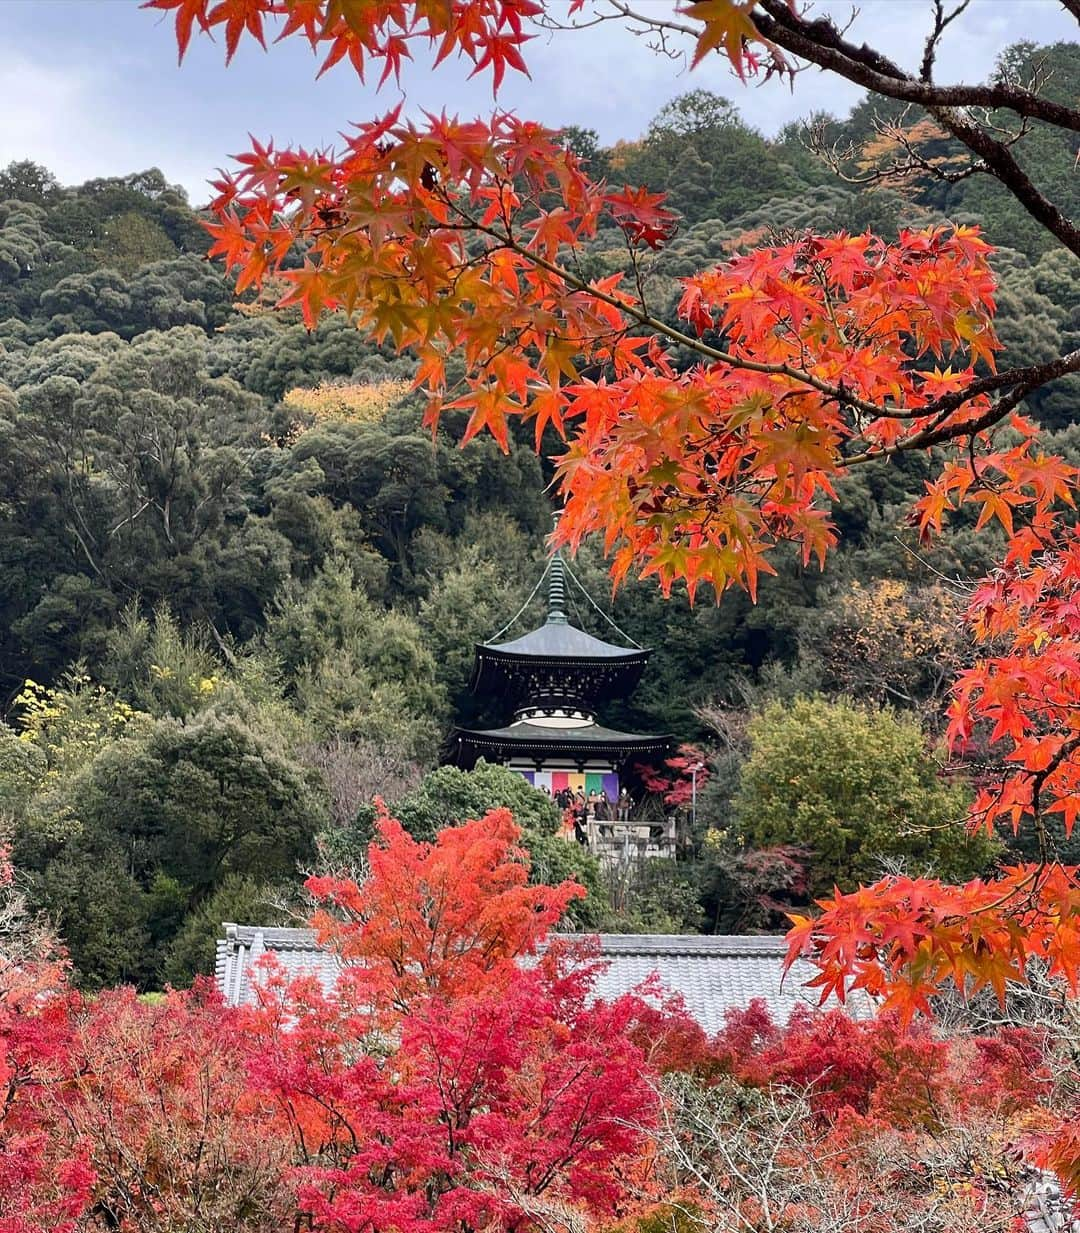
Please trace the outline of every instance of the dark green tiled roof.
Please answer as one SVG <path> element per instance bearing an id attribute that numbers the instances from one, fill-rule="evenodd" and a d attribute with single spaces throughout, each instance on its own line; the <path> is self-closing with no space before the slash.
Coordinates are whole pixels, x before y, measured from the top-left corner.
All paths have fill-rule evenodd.
<path id="1" fill-rule="evenodd" d="M 562 729 L 522 722 L 501 728 L 488 730 L 475 730 L 459 729 L 459 735 L 496 742 L 504 741 L 516 743 L 566 745 L 577 747 L 583 745 L 601 745 L 647 747 L 663 745 L 669 742 L 670 738 L 627 733 L 597 724 Z"/>
<path id="2" fill-rule="evenodd" d="M 644 648 L 629 648 L 609 643 L 593 636 L 566 622 L 551 621 L 511 641 L 495 644 L 480 644 L 478 652 L 492 651 L 504 654 L 544 658 L 571 659 L 645 661 L 650 653 Z"/>
<path id="3" fill-rule="evenodd" d="M 516 755 L 541 758 L 560 756 L 574 758 L 608 757 L 614 762 L 622 762 L 636 755 L 640 757 L 663 757 L 673 745 L 670 737 L 626 733 L 596 724 L 562 729 L 522 722 L 501 728 L 486 730 L 456 729 L 448 742 L 449 760 L 464 766 L 470 766 L 480 757 L 501 759 Z"/>

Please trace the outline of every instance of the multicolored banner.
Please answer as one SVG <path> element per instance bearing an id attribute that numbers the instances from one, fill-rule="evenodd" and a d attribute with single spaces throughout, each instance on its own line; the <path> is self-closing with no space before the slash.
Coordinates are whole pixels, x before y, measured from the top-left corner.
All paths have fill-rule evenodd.
<path id="1" fill-rule="evenodd" d="M 594 792 L 603 792 L 611 802 L 617 800 L 620 789 L 619 778 L 617 773 L 556 771 L 520 771 L 527 782 L 539 789 L 546 789 L 552 796 L 567 787 L 573 792 L 583 791 L 587 796 Z"/>

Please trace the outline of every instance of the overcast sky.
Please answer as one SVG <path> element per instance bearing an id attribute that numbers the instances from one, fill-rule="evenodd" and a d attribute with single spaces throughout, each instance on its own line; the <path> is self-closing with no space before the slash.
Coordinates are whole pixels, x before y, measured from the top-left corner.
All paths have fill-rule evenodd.
<path id="1" fill-rule="evenodd" d="M 400 90 L 389 85 L 378 95 L 341 65 L 317 82 L 313 59 L 305 44 L 271 46 L 269 54 L 246 42 L 227 71 L 220 43 L 196 37 L 182 67 L 177 66 L 171 18 L 138 9 L 138 0 L 0 0 L 0 165 L 26 157 L 46 165 L 65 183 L 159 166 L 170 180 L 184 184 L 196 205 L 207 199 L 206 180 L 248 143 L 247 134 L 311 146 L 329 143 L 346 124 L 379 114 L 398 102 Z M 555 126 L 572 123 L 596 129 L 605 143 L 638 137 L 665 101 L 697 85 L 735 100 L 747 120 L 768 134 L 815 109 L 844 113 L 859 94 L 816 71 L 801 74 L 793 91 L 779 81 L 744 88 L 717 56 L 694 72 L 649 51 L 646 45 L 611 24 L 589 30 L 542 36 L 526 50 L 533 79 L 507 80 L 498 104 Z M 975 81 L 986 75 L 1000 49 L 1022 38 L 1046 43 L 1077 38 L 1077 22 L 1054 0 L 976 0 L 952 29 L 939 62 L 941 80 Z M 852 33 L 890 51 L 906 64 L 917 64 L 925 34 L 928 0 L 864 0 Z M 466 82 L 461 65 L 444 65 L 437 71 L 418 61 L 401 83 L 413 107 L 486 115 L 493 107 L 489 79 Z M 852 6 L 821 0 L 815 8 L 849 15 Z M 668 0 L 637 0 L 641 7 L 669 8 Z"/>

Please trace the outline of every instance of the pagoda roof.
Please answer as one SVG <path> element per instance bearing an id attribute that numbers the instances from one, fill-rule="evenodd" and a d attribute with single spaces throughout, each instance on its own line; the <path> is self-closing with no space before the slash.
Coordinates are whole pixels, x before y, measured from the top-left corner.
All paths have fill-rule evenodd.
<path id="1" fill-rule="evenodd" d="M 619 660 L 626 661 L 642 660 L 643 665 L 650 653 L 648 649 L 623 647 L 600 639 L 572 625 L 564 617 L 561 621 L 548 619 L 543 625 L 513 640 L 501 643 L 477 644 L 477 652 L 495 653 L 499 655 L 549 659 Z"/>
<path id="2" fill-rule="evenodd" d="M 601 758 L 624 759 L 636 754 L 642 756 L 662 756 L 673 746 L 672 737 L 627 733 L 592 723 L 567 729 L 532 723 L 522 720 L 505 727 L 487 730 L 457 729 L 451 734 L 449 745 L 453 763 L 469 766 L 481 757 L 507 758 L 517 755 L 541 759 L 560 756 L 575 758 Z"/>
<path id="3" fill-rule="evenodd" d="M 550 621 L 537 629 L 504 644 L 476 644 L 470 687 L 474 693 L 502 696 L 516 704 L 524 699 L 565 698 L 576 700 L 579 705 L 591 707 L 604 700 L 627 695 L 635 688 L 651 655 L 648 649 L 620 647 L 603 641 L 565 622 Z"/>
<path id="4" fill-rule="evenodd" d="M 544 624 L 510 641 L 477 643 L 470 686 L 474 692 L 500 694 L 510 699 L 566 697 L 588 705 L 633 691 L 652 653 L 646 647 L 620 645 L 605 641 L 571 624 L 565 613 L 567 568 L 557 552 L 551 559 L 544 574 L 548 581 L 548 612 Z"/>

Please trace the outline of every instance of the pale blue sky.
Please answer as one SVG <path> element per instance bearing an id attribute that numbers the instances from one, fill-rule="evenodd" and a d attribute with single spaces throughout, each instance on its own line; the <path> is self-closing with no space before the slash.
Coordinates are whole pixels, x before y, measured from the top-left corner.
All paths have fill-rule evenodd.
<path id="1" fill-rule="evenodd" d="M 314 59 L 301 42 L 272 46 L 269 53 L 245 43 L 230 69 L 224 69 L 221 45 L 196 37 L 182 67 L 177 67 L 171 20 L 139 9 L 137 0 L 0 0 L 0 164 L 27 157 L 49 166 L 65 183 L 159 166 L 170 180 L 185 184 L 196 204 L 206 199 L 205 181 L 234 153 L 248 147 L 247 133 L 282 143 L 326 144 L 348 123 L 381 113 L 398 102 L 399 90 L 390 84 L 378 95 L 341 65 L 316 82 Z M 670 98 L 697 85 L 733 98 L 749 121 L 768 133 L 816 108 L 844 113 L 858 94 L 819 72 L 801 74 L 793 92 L 780 81 L 745 88 L 716 57 L 693 73 L 649 51 L 643 42 L 610 25 L 591 30 L 540 37 L 527 51 L 533 80 L 514 75 L 499 95 L 499 104 L 553 125 L 573 123 L 595 128 L 606 143 L 639 136 L 654 113 Z M 953 30 L 940 59 L 941 79 L 974 81 L 984 76 L 1001 48 L 1020 39 L 1048 42 L 1078 38 L 1077 22 L 1054 0 L 976 0 Z M 926 27 L 928 0 L 863 0 L 853 34 L 888 48 L 908 64 L 917 63 Z M 418 61 L 402 84 L 412 106 L 474 114 L 492 111 L 489 81 L 466 81 L 461 65 L 445 65 L 435 72 Z M 849 15 L 851 4 L 821 0 L 815 8 Z M 668 0 L 637 0 L 642 7 L 669 7 Z"/>

